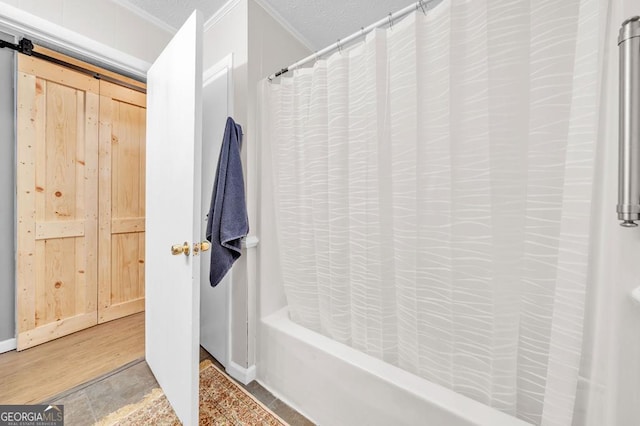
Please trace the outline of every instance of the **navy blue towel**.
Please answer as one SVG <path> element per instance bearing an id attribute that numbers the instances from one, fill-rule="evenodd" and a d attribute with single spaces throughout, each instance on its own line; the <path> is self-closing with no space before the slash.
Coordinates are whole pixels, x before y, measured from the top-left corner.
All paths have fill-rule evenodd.
<path id="1" fill-rule="evenodd" d="M 231 267 L 237 258 L 241 256 L 241 239 L 248 234 L 249 228 L 246 206 L 243 173 L 240 153 L 242 141 L 242 129 L 230 116 L 227 120 L 219 158 L 207 224 L 206 237 L 211 243 L 210 285 L 214 287 L 219 283 Z"/>

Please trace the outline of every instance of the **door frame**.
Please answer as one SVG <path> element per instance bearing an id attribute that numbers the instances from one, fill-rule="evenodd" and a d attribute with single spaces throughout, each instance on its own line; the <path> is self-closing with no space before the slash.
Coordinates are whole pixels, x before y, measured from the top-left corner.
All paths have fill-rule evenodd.
<path id="1" fill-rule="evenodd" d="M 218 77 L 223 71 L 227 70 L 227 85 L 228 89 L 227 96 L 227 111 L 232 115 L 234 104 L 234 91 L 233 68 L 233 53 L 230 53 L 224 57 L 213 65 L 205 70 L 203 74 L 203 87 L 207 86 L 212 81 Z"/>
<path id="2" fill-rule="evenodd" d="M 204 99 L 205 88 L 224 73 L 226 73 L 227 79 L 227 112 L 229 116 L 233 115 L 234 97 L 233 62 L 233 53 L 230 53 L 203 72 L 203 105 Z M 232 347 L 232 301 L 233 287 L 231 284 L 233 270 L 230 271 L 226 278 L 227 283 L 226 305 L 228 308 L 225 327 L 227 335 L 226 344 L 227 344 L 225 369 L 228 371 L 231 365 Z M 201 273 L 201 287 L 210 287 L 208 273 Z M 203 188 L 203 192 L 206 190 L 211 192 L 211 187 Z M 207 199 L 202 199 L 203 206 Z M 205 170 L 205 164 L 203 164 L 203 170 Z M 203 145 L 207 142 L 203 140 Z M 208 164 L 209 168 L 213 164 Z"/>

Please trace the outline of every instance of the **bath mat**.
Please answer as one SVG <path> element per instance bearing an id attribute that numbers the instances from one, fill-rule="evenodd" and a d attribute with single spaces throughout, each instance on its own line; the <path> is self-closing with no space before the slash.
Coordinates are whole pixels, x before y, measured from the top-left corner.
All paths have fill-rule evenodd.
<path id="1" fill-rule="evenodd" d="M 242 425 L 289 426 L 284 421 L 221 371 L 209 360 L 205 360 L 200 365 L 200 400 L 199 425 Z M 147 395 L 141 402 L 124 407 L 99 421 L 95 426 L 134 425 L 182 425 L 160 388 L 156 388 Z"/>

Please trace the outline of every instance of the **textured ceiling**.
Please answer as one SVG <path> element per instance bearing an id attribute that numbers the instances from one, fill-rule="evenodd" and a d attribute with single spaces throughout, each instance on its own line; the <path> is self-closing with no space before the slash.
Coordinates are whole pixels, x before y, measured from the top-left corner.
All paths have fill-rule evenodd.
<path id="1" fill-rule="evenodd" d="M 391 12 L 395 12 L 415 2 L 408 0 L 260 0 L 258 1 L 282 17 L 302 38 L 314 50 L 318 50 L 382 18 Z M 203 12 L 205 20 L 209 18 L 226 3 L 226 0 L 116 0 L 120 3 L 128 3 L 164 22 L 174 28 L 179 28 L 193 10 L 197 8 Z"/>

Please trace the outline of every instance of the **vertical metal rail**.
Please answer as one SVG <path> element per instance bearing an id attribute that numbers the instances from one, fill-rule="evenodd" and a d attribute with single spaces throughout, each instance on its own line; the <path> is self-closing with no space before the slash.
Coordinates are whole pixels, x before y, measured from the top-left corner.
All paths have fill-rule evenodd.
<path id="1" fill-rule="evenodd" d="M 640 221 L 640 16 L 635 16 L 624 21 L 620 30 L 618 41 L 619 52 L 619 181 L 617 213 L 623 227 L 638 227 L 636 221 Z"/>

